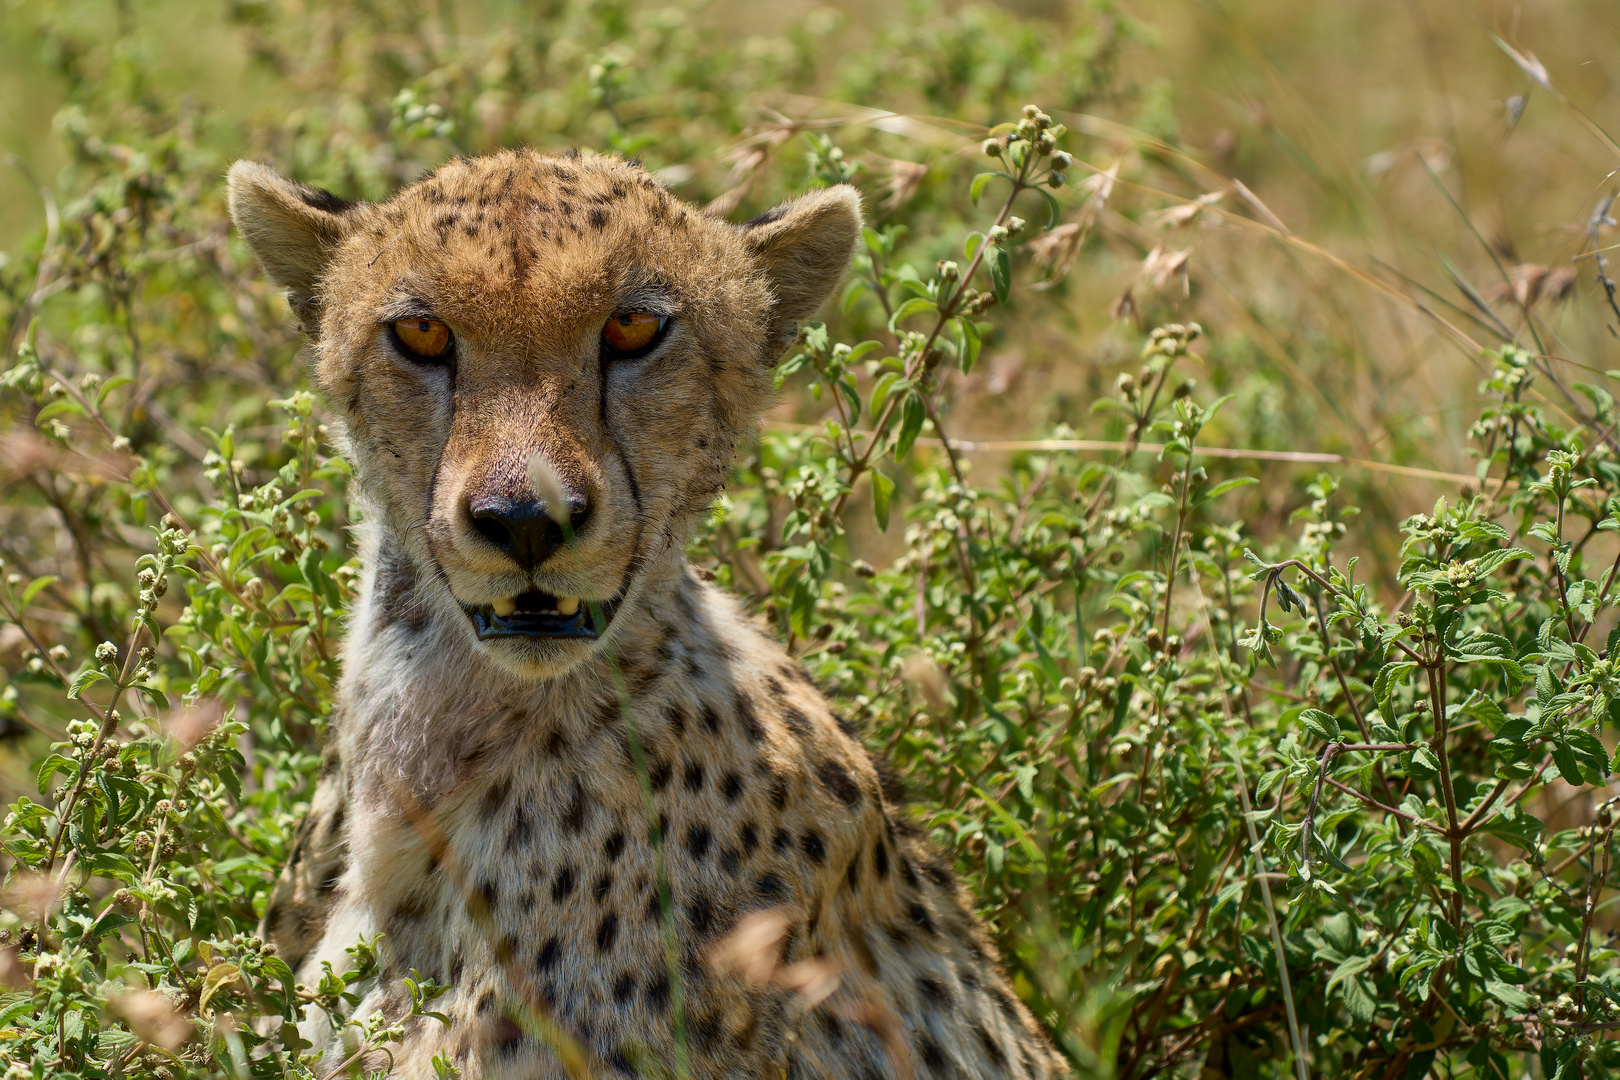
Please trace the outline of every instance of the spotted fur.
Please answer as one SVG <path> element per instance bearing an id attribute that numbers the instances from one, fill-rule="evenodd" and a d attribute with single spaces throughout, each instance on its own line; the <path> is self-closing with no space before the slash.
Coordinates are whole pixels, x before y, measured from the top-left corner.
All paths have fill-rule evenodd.
<path id="1" fill-rule="evenodd" d="M 906 820 L 863 746 L 776 641 L 682 561 L 683 540 L 727 477 L 734 449 L 766 404 L 772 363 L 840 279 L 859 229 L 859 202 L 850 188 L 827 188 L 738 227 L 694 212 L 634 165 L 601 156 L 546 158 L 522 151 L 451 163 L 378 205 L 348 203 L 245 162 L 231 169 L 232 216 L 314 340 L 316 376 L 341 420 L 362 503 L 363 588 L 347 641 L 331 762 L 264 922 L 306 983 L 360 936 L 381 933 L 382 970 L 355 1011 L 403 1014 L 400 978 L 413 970 L 453 987 L 434 1004 L 455 1022 L 414 1019 L 393 1055 L 395 1075 L 427 1076 L 441 1054 L 470 1078 L 561 1077 L 573 1046 L 585 1075 L 631 1075 L 650 1061 L 672 1065 L 677 996 L 695 1077 L 869 1078 L 896 1075 L 903 1056 L 921 1078 L 1055 1077 L 1064 1067 L 1010 987 L 967 895 Z M 528 571 L 478 539 L 465 508 L 487 491 L 534 497 L 526 464 L 540 455 L 591 515 L 574 543 Z M 528 589 L 619 604 L 608 634 L 600 641 L 476 641 L 465 609 Z M 705 961 L 747 914 L 786 913 L 777 962 L 817 959 L 839 974 L 838 990 L 813 1006 L 783 981 L 749 979 Z M 597 343 L 603 321 L 624 310 L 655 310 L 673 320 L 668 341 L 641 361 L 609 361 Z M 432 316 L 457 338 L 452 364 L 414 364 L 388 344 L 391 320 Z M 673 980 L 658 879 L 660 841 L 675 932 Z M 343 1056 L 323 1019 L 304 1026 L 333 1065 Z"/>

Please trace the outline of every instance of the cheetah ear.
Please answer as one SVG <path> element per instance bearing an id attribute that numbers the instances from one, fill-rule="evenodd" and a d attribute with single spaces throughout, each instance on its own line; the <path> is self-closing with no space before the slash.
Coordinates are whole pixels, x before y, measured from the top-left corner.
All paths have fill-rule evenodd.
<path id="1" fill-rule="evenodd" d="M 851 185 L 836 185 L 792 199 L 741 226 L 746 242 L 771 286 L 776 301 L 770 311 L 766 346 L 768 359 L 773 361 L 796 339 L 798 324 L 814 313 L 837 287 L 848 267 L 862 226 L 860 197 Z"/>
<path id="2" fill-rule="evenodd" d="M 361 204 L 344 200 L 327 191 L 299 184 L 256 162 L 241 159 L 228 172 L 228 202 L 232 219 L 273 283 L 285 289 L 289 305 L 311 337 L 316 333 L 318 324 L 317 284 L 334 250 L 357 223 Z"/>

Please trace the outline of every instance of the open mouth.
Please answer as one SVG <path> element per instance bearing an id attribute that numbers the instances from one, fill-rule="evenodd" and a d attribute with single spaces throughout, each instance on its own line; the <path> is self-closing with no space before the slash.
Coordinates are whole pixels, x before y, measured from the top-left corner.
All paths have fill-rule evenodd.
<path id="1" fill-rule="evenodd" d="M 599 602 L 573 597 L 559 597 L 539 591 L 528 591 L 511 598 L 490 604 L 466 607 L 479 641 L 503 638 L 573 638 L 593 640 L 599 637 L 598 613 L 604 630 L 611 621 L 619 604 L 619 597 Z"/>

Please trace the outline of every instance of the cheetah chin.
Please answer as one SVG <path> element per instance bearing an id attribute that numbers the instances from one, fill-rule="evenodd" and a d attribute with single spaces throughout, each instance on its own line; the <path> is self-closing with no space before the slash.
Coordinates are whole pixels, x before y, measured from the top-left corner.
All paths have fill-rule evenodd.
<path id="1" fill-rule="evenodd" d="M 508 638 L 544 639 L 549 638 L 566 638 L 596 640 L 606 631 L 624 598 L 622 593 L 605 601 L 583 600 L 578 597 L 560 597 L 530 589 L 510 599 L 484 605 L 463 605 L 480 641 Z"/>

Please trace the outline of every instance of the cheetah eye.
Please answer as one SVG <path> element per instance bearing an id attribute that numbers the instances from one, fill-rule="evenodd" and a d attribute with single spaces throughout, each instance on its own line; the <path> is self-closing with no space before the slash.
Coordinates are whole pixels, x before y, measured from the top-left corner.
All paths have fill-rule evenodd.
<path id="1" fill-rule="evenodd" d="M 395 321 L 391 326 L 393 337 L 397 345 L 411 358 L 422 360 L 443 360 L 450 352 L 453 342 L 451 331 L 443 322 L 422 318 Z"/>
<path id="2" fill-rule="evenodd" d="M 616 316 L 605 324 L 602 331 L 602 342 L 609 352 L 620 358 L 639 356 L 647 352 L 660 338 L 668 320 L 663 316 L 647 312 L 635 312 Z"/>

